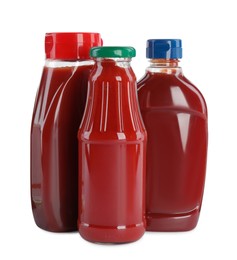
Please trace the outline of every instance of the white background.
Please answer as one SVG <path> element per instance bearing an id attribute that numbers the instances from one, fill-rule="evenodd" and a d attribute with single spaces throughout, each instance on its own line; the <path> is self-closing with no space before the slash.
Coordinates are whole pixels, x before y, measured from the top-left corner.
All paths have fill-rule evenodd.
<path id="1" fill-rule="evenodd" d="M 9 0 L 0 2 L 0 124 L 0 237 L 2 241 L 0 247 L 0 259 L 104 259 L 183 259 L 237 259 L 236 237 L 237 231 L 237 93 L 236 79 L 237 43 L 237 20 L 235 0 L 200 0 L 196 1 L 180 0 L 143 0 L 139 1 L 119 0 L 85 0 L 45 1 Z M 198 226 L 194 231 L 183 233 L 146 233 L 142 239 L 134 243 L 122 245 L 98 245 L 84 241 L 77 232 L 68 234 L 56 234 L 43 231 L 36 227 L 31 214 L 29 172 L 30 123 L 36 91 L 39 83 L 44 62 L 44 33 L 53 31 L 87 31 L 100 32 L 106 45 L 131 45 L 137 49 L 137 57 L 133 59 L 132 66 L 139 79 L 142 75 L 147 65 L 145 57 L 145 46 L 147 38 L 181 38 L 183 42 L 183 60 L 181 64 L 185 74 L 204 94 L 209 108 L 209 143 L 207 175 L 202 211 Z"/>

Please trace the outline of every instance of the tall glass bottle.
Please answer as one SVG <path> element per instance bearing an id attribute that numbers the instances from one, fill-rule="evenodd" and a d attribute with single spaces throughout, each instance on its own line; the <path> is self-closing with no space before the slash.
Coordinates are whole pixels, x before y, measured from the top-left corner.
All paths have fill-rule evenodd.
<path id="1" fill-rule="evenodd" d="M 84 117 L 78 133 L 79 145 L 79 218 L 78 226 L 79 230 L 82 237 L 90 241 L 97 242 L 106 242 L 119 243 L 135 241 L 141 237 L 145 230 L 145 218 L 144 187 L 146 139 L 146 132 L 141 117 L 138 104 L 135 75 L 130 65 L 131 58 L 135 56 L 135 49 L 131 47 L 99 47 L 91 49 L 91 56 L 95 58 L 96 63 L 94 66 L 89 78 L 89 90 L 87 103 Z"/>
<path id="2" fill-rule="evenodd" d="M 147 163 L 146 194 L 146 208 L 147 230 L 154 231 L 184 231 L 193 229 L 197 225 L 201 207 L 204 187 L 207 153 L 207 109 L 205 101 L 199 90 L 184 76 L 178 59 L 182 58 L 182 53 L 181 40 L 167 39 L 160 40 L 155 39 L 147 41 L 146 55 L 149 60 L 150 64 L 146 71 L 145 75 L 138 83 L 138 97 L 142 115 L 148 136 Z"/>
<path id="3" fill-rule="evenodd" d="M 36 224 L 41 228 L 50 231 L 59 232 L 77 230 L 78 200 L 78 160 L 77 131 L 83 115 L 86 100 L 88 77 L 91 69 L 94 63 L 90 58 L 89 51 L 91 47 L 102 45 L 99 33 L 47 33 L 45 37 L 45 44 L 46 60 L 39 89 L 37 94 L 33 113 L 31 129 L 31 196 L 33 213 Z"/>

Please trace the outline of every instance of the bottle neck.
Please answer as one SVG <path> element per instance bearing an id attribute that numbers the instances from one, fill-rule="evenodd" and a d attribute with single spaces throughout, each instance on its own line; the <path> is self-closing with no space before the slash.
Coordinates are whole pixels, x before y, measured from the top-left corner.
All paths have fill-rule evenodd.
<path id="1" fill-rule="evenodd" d="M 174 74 L 175 75 L 183 74 L 182 73 L 182 69 L 183 68 L 179 67 L 179 60 L 177 59 L 150 59 L 149 62 L 150 63 L 148 68 L 147 69 L 148 72 L 153 73 Z"/>
<path id="2" fill-rule="evenodd" d="M 108 64 L 108 66 L 115 64 L 115 65 L 120 67 L 123 68 L 129 68 L 130 66 L 131 58 L 96 58 L 95 60 L 97 64 L 97 65 Z"/>
<path id="3" fill-rule="evenodd" d="M 60 60 L 50 59 L 46 59 L 45 63 L 45 67 L 53 68 L 66 67 L 74 67 L 83 66 L 94 65 L 94 61 L 92 60 Z"/>

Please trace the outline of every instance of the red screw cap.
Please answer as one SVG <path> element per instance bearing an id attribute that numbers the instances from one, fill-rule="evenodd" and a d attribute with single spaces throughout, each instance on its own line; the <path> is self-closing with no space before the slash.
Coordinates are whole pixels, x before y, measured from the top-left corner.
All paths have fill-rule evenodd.
<path id="1" fill-rule="evenodd" d="M 90 48 L 98 46 L 102 46 L 103 42 L 101 38 L 99 33 L 91 33 L 77 32 L 75 33 L 46 33 L 45 38 L 45 47 L 46 59 L 72 60 L 85 60 L 90 59 Z"/>

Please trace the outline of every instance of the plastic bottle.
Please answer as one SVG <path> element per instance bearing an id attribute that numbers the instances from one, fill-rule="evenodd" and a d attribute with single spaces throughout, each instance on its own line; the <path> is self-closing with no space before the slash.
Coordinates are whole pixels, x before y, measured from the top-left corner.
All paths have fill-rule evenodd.
<path id="1" fill-rule="evenodd" d="M 41 228 L 50 231 L 60 232 L 77 230 L 78 200 L 78 156 L 77 133 L 83 114 L 86 100 L 88 77 L 91 69 L 94 63 L 90 58 L 89 53 L 90 48 L 94 46 L 100 46 L 102 43 L 99 33 L 47 33 L 45 37 L 45 46 L 46 60 L 39 89 L 37 94 L 33 113 L 31 129 L 31 196 L 33 213 L 36 224 Z"/>
<path id="2" fill-rule="evenodd" d="M 169 39 L 153 39 L 147 41 L 146 57 L 149 59 L 150 65 L 147 69 L 145 75 L 138 83 L 138 97 L 142 115 L 147 132 L 148 138 L 147 161 L 146 196 L 146 208 L 147 230 L 152 231 L 185 231 L 193 229 L 197 225 L 201 207 L 204 187 L 207 153 L 207 138 L 208 134 L 207 123 L 207 109 L 205 101 L 201 93 L 183 74 L 182 69 L 179 65 L 179 60 L 182 56 L 181 40 Z"/>
<path id="3" fill-rule="evenodd" d="M 136 80 L 135 75 L 130 65 L 131 58 L 135 56 L 135 49 L 131 47 L 99 47 L 91 49 L 91 56 L 95 58 L 96 63 L 89 77 L 89 91 L 86 109 L 78 135 L 79 143 L 79 218 L 78 226 L 81 236 L 85 239 L 94 242 L 122 243 L 135 241 L 143 235 L 145 228 L 144 182 L 145 170 L 146 132 L 141 117 L 137 97 Z"/>

